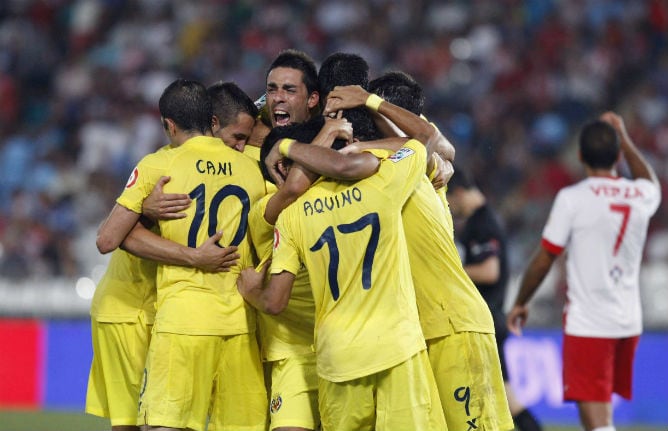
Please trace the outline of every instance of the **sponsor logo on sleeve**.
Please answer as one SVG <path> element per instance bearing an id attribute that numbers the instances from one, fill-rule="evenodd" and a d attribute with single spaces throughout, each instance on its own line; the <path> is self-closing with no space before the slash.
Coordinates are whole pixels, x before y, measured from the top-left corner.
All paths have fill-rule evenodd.
<path id="1" fill-rule="evenodd" d="M 414 150 L 410 149 L 412 148 L 403 147 L 396 152 L 387 159 L 395 163 L 401 161 L 401 160 L 414 154 Z"/>

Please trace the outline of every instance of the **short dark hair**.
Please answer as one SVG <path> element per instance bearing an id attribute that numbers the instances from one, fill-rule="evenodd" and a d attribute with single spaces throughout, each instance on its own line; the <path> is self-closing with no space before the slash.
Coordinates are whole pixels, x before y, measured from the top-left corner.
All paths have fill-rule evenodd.
<path id="1" fill-rule="evenodd" d="M 310 93 L 319 91 L 318 82 L 318 75 L 316 66 L 314 60 L 307 54 L 305 52 L 293 49 L 288 49 L 280 52 L 278 56 L 274 60 L 269 67 L 266 74 L 265 79 L 273 69 L 280 67 L 290 68 L 302 71 L 302 80 L 306 87 L 310 95 Z"/>
<path id="2" fill-rule="evenodd" d="M 367 90 L 369 81 L 368 75 L 369 67 L 365 59 L 356 54 L 338 52 L 329 55 L 323 62 L 319 70 L 318 79 L 321 91 L 321 103 L 326 103 L 326 97 L 335 86 L 358 85 Z M 362 141 L 367 141 L 380 138 L 380 133 L 375 123 L 365 107 L 359 107 L 351 109 L 344 110 L 344 117 L 352 124 L 354 137 Z"/>
<path id="3" fill-rule="evenodd" d="M 610 124 L 601 120 L 594 120 L 584 125 L 580 133 L 579 140 L 579 147 L 582 160 L 585 164 L 594 169 L 609 169 L 613 167 L 618 159 L 620 151 L 619 139 L 615 130 Z"/>
<path id="4" fill-rule="evenodd" d="M 271 182 L 274 182 L 270 175 L 264 162 L 267 156 L 274 146 L 282 139 L 287 138 L 294 139 L 299 142 L 310 144 L 318 134 L 324 125 L 325 121 L 325 117 L 321 116 L 316 116 L 304 122 L 278 127 L 274 127 L 266 137 L 260 150 L 260 168 L 265 179 Z M 343 140 L 337 139 L 333 143 L 331 148 L 337 150 L 344 147 L 347 143 Z"/>
<path id="5" fill-rule="evenodd" d="M 185 131 L 197 131 L 204 134 L 211 130 L 212 105 L 205 86 L 199 82 L 185 79 L 177 79 L 168 86 L 163 92 L 159 100 L 159 109 L 161 117 L 171 119 L 181 129 Z"/>
<path id="6" fill-rule="evenodd" d="M 387 101 L 408 110 L 417 115 L 421 115 L 424 109 L 425 99 L 422 87 L 413 77 L 406 73 L 401 71 L 390 71 L 372 80 L 369 84 L 369 91 L 378 95 Z"/>
<path id="7" fill-rule="evenodd" d="M 217 117 L 221 127 L 225 127 L 234 122 L 240 113 L 246 113 L 255 119 L 258 115 L 258 109 L 255 104 L 251 99 L 239 86 L 232 82 L 224 82 L 220 81 L 208 87 L 207 91 L 211 99 L 213 114 Z"/>
<path id="8" fill-rule="evenodd" d="M 329 55 L 322 63 L 318 75 L 318 80 L 322 99 L 324 100 L 334 87 L 342 85 L 360 85 L 363 89 L 368 89 L 369 80 L 368 76 L 369 66 L 365 59 L 359 55 L 350 53 L 337 52 Z"/>

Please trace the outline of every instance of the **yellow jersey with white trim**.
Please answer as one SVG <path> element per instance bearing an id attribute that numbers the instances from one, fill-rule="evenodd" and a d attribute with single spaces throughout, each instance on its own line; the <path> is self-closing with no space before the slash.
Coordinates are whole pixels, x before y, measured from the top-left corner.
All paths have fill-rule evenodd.
<path id="1" fill-rule="evenodd" d="M 251 206 L 266 193 L 263 179 L 256 161 L 226 146 L 219 138 L 198 135 L 177 147 L 147 155 L 137 165 L 117 203 L 140 214 L 143 201 L 150 193 L 161 176 L 168 175 L 172 178 L 164 187 L 164 193 L 188 193 L 193 201 L 182 219 L 160 221 L 159 226 L 162 237 L 190 247 L 198 247 L 217 231 L 223 231 L 222 246 L 238 245 L 239 263 L 228 273 L 211 273 L 184 266 L 159 264 L 157 274 L 157 311 L 154 330 L 187 335 L 232 335 L 250 332 L 256 327 L 254 313 L 237 291 L 236 280 L 241 268 L 252 265 L 252 255 L 247 233 L 248 217 Z"/>
<path id="2" fill-rule="evenodd" d="M 287 271 L 296 275 L 304 264 L 308 272 L 316 308 L 315 339 L 318 374 L 324 379 L 335 382 L 346 381 L 373 374 L 400 364 L 427 347 L 420 326 L 401 216 L 401 209 L 426 169 L 426 150 L 417 140 L 409 140 L 399 151 L 381 161 L 377 173 L 363 180 L 347 182 L 321 178 L 303 195 L 280 214 L 276 226 L 271 274 Z"/>

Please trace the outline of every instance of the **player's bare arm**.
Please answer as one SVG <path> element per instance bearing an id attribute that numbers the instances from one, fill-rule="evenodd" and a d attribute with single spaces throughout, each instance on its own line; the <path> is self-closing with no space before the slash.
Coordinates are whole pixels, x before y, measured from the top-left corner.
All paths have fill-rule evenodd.
<path id="1" fill-rule="evenodd" d="M 507 316 L 507 325 L 509 330 L 516 335 L 521 335 L 521 330 L 525 323 L 528 317 L 528 309 L 527 304 L 539 287 L 550 269 L 557 255 L 550 253 L 540 246 L 533 256 L 528 267 L 523 276 L 520 284 L 520 288 L 513 306 Z"/>
<path id="2" fill-rule="evenodd" d="M 645 159 L 637 148 L 628 134 L 622 117 L 612 111 L 608 111 L 601 115 L 600 119 L 610 124 L 616 131 L 620 140 L 620 148 L 628 165 L 633 178 L 644 178 L 649 180 L 658 186 L 661 186 L 654 170 L 651 166 Z"/>
<path id="3" fill-rule="evenodd" d="M 291 167 L 284 183 L 278 190 L 269 200 L 265 209 L 264 217 L 268 224 L 274 225 L 281 211 L 287 207 L 306 191 L 315 180 L 317 179 L 318 175 L 306 169 L 297 163 Z"/>
<path id="4" fill-rule="evenodd" d="M 283 311 L 288 304 L 292 289 L 295 277 L 292 273 L 285 271 L 278 274 L 273 274 L 265 288 L 263 288 L 263 282 L 269 261 L 265 265 L 259 268 L 259 272 L 252 268 L 247 268 L 242 270 L 237 280 L 238 291 L 247 302 L 257 309 L 265 313 L 275 315 Z"/>
<path id="5" fill-rule="evenodd" d="M 424 119 L 407 110 L 386 101 L 381 101 L 374 109 L 394 123 L 395 125 L 409 136 L 423 143 L 426 147 L 428 160 L 434 150 L 436 141 L 440 133 L 429 123 Z M 324 112 L 325 115 L 334 112 L 345 109 L 349 109 L 361 106 L 365 106 L 370 94 L 360 86 L 340 86 L 335 88 L 329 94 Z"/>
<path id="6" fill-rule="evenodd" d="M 96 245 L 101 254 L 106 254 L 118 248 L 129 233 L 139 221 L 140 215 L 116 203 L 107 218 L 100 227 L 97 234 Z"/>
<path id="7" fill-rule="evenodd" d="M 194 267 L 206 272 L 227 272 L 236 264 L 239 257 L 236 246 L 220 247 L 218 243 L 222 237 L 222 232 L 218 232 L 197 248 L 188 247 L 164 238 L 147 229 L 141 222 L 137 224 L 122 243 L 122 248 L 137 256 L 161 263 L 183 266 Z"/>
<path id="8" fill-rule="evenodd" d="M 491 255 L 481 262 L 464 265 L 464 270 L 475 284 L 493 284 L 499 279 L 500 273 L 500 258 L 496 255 Z"/>

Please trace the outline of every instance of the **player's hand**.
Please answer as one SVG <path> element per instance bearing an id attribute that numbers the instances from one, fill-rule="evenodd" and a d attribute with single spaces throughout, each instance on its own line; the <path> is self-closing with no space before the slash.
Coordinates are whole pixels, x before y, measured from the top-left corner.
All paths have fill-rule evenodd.
<path id="1" fill-rule="evenodd" d="M 206 272 L 229 272 L 231 268 L 236 265 L 240 256 L 237 252 L 238 248 L 235 246 L 221 247 L 218 243 L 222 237 L 222 232 L 217 232 L 200 246 L 194 249 L 194 259 L 193 266 Z"/>
<path id="2" fill-rule="evenodd" d="M 510 332 L 518 336 L 522 336 L 522 328 L 525 324 L 528 317 L 528 307 L 525 305 L 514 305 L 513 307 L 507 315 L 507 326 Z"/>
<path id="3" fill-rule="evenodd" d="M 275 143 L 275 144 L 267 155 L 264 161 L 266 167 L 269 174 L 275 183 L 278 187 L 282 186 L 285 181 L 285 177 L 288 175 L 284 175 L 285 170 L 283 166 L 282 162 L 284 158 L 279 150 L 279 146 L 280 140 Z"/>
<path id="4" fill-rule="evenodd" d="M 369 93 L 360 86 L 358 85 L 352 85 L 350 86 L 337 86 L 329 93 L 323 115 L 329 116 L 332 113 L 340 110 L 349 109 L 361 106 L 365 106 Z"/>
<path id="5" fill-rule="evenodd" d="M 363 151 L 362 150 L 358 144 L 357 141 L 354 142 L 338 150 L 341 154 L 355 154 L 360 153 Z"/>
<path id="6" fill-rule="evenodd" d="M 191 198 L 186 194 L 167 194 L 163 193 L 163 186 L 172 179 L 168 176 L 162 176 L 154 187 L 150 195 L 143 201 L 142 208 L 142 214 L 152 220 L 165 220 L 180 219 L 186 217 L 186 213 L 181 212 L 186 210 L 191 205 Z"/>
<path id="7" fill-rule="evenodd" d="M 348 142 L 352 142 L 353 134 L 353 129 L 352 124 L 346 119 L 341 117 L 343 111 L 338 111 L 336 118 L 325 117 L 325 122 L 323 127 L 316 138 L 313 142 L 317 145 L 324 146 L 328 144 L 330 148 L 332 140 L 328 139 L 317 139 L 321 137 L 327 137 L 335 139 L 342 139 Z"/>
<path id="8" fill-rule="evenodd" d="M 600 116 L 599 119 L 611 125 L 619 135 L 623 144 L 628 137 L 627 131 L 622 117 L 614 112 L 610 111 L 607 111 Z"/>
<path id="9" fill-rule="evenodd" d="M 433 186 L 435 190 L 438 190 L 446 185 L 454 173 L 454 168 L 451 162 L 442 159 L 437 153 L 433 153 L 436 166 L 435 171 L 433 177 L 431 181 Z"/>
<path id="10" fill-rule="evenodd" d="M 270 266 L 271 260 L 267 260 L 264 264 L 260 265 L 257 269 L 253 267 L 246 268 L 241 271 L 237 279 L 237 289 L 244 299 L 248 299 L 252 292 L 261 290 L 268 267 Z"/>

